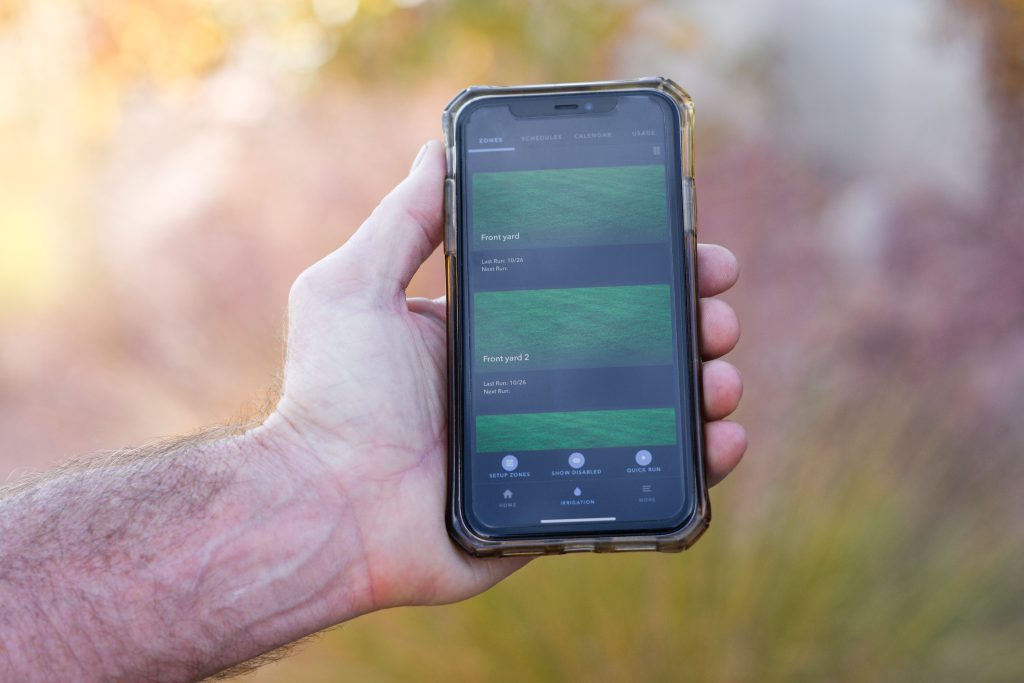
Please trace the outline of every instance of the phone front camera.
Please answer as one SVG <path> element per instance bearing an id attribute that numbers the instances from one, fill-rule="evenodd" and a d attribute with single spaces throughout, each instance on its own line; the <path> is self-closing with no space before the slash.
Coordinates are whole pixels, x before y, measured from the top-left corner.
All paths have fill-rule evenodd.
<path id="1" fill-rule="evenodd" d="M 593 109 L 593 104 L 589 102 L 588 102 L 584 104 L 584 110 L 588 112 L 592 111 Z"/>

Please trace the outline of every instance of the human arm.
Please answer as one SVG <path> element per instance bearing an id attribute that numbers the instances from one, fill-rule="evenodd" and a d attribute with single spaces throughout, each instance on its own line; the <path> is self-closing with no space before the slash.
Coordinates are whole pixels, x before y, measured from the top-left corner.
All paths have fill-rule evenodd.
<path id="1" fill-rule="evenodd" d="M 410 277 L 440 242 L 443 153 L 435 142 L 422 151 L 410 176 L 390 194 L 348 243 L 301 274 L 290 295 L 288 352 L 282 396 L 274 412 L 258 425 L 236 434 L 215 433 L 84 461 L 0 494 L 0 679 L 191 679 L 201 677 L 370 610 L 399 605 L 451 602 L 479 593 L 525 563 L 520 559 L 474 559 L 458 550 L 446 536 L 443 513 L 446 435 L 444 302 L 405 298 Z M 707 298 L 702 308 L 709 471 L 714 482 L 731 470 L 746 448 L 742 428 L 722 419 L 737 406 L 741 389 L 737 371 L 725 362 L 709 360 L 732 349 L 740 330 L 729 306 Z M 736 278 L 736 261 L 724 248 L 700 247 L 701 296 L 710 297 L 730 287 Z"/>

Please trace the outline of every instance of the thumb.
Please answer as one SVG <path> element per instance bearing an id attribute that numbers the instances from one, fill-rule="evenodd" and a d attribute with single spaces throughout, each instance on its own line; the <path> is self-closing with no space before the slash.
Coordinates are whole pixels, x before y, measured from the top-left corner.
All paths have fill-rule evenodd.
<path id="1" fill-rule="evenodd" d="M 445 159 L 442 144 L 434 139 L 424 145 L 415 160 L 408 176 L 386 196 L 341 251 L 359 267 L 369 270 L 371 276 L 383 280 L 378 283 L 391 295 L 403 292 L 419 267 L 440 243 L 443 232 L 443 185 L 445 174 Z"/>

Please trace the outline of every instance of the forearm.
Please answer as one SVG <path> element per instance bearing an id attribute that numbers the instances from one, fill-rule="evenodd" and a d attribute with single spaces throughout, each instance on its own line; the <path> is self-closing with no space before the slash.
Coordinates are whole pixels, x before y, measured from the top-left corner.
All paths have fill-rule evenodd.
<path id="1" fill-rule="evenodd" d="M 0 499 L 0 676 L 3 680 L 110 679 L 189 679 L 212 673 L 368 609 L 365 572 L 356 528 L 336 513 L 346 506 L 335 489 L 318 482 L 305 454 L 292 452 L 302 446 L 265 427 L 241 435 L 208 440 L 193 439 L 136 451 L 64 470 L 53 478 L 17 488 Z"/>

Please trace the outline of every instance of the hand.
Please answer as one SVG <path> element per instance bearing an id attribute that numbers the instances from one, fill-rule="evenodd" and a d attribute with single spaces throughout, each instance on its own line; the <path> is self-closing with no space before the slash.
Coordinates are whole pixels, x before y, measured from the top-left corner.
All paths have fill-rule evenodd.
<path id="1" fill-rule="evenodd" d="M 310 455 L 314 480 L 331 491 L 339 507 L 323 514 L 349 518 L 361 540 L 363 580 L 369 592 L 361 609 L 457 601 L 481 592 L 526 563 L 522 558 L 474 559 L 457 548 L 448 537 L 444 522 L 447 436 L 446 404 L 446 314 L 444 301 L 405 297 L 405 290 L 414 273 L 442 240 L 442 185 L 446 166 L 441 144 L 431 141 L 421 151 L 409 176 L 387 196 L 347 244 L 301 273 L 290 295 L 288 353 L 282 399 L 266 426 L 297 440 Z M 722 420 L 736 408 L 742 392 L 740 375 L 732 365 L 715 359 L 731 350 L 739 339 L 738 320 L 728 303 L 706 297 L 701 302 L 705 406 L 708 469 L 712 484 L 722 479 L 738 463 L 746 447 L 746 434 L 738 424 Z M 711 297 L 730 288 L 738 276 L 737 262 L 729 250 L 713 245 L 699 246 L 700 296 Z"/>

